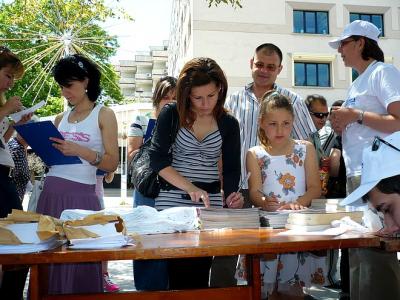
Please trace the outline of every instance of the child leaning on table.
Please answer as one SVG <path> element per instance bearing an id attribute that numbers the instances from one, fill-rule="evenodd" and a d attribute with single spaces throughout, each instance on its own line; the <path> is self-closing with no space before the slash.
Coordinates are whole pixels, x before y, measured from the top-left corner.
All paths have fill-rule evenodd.
<path id="1" fill-rule="evenodd" d="M 260 106 L 258 134 L 260 145 L 248 149 L 246 163 L 247 171 L 251 173 L 249 180 L 249 193 L 251 202 L 256 206 L 268 211 L 284 210 L 297 210 L 309 206 L 313 198 L 318 198 L 321 192 L 318 171 L 318 166 L 315 149 L 310 142 L 291 139 L 294 117 L 293 108 L 288 98 L 274 91 L 270 91 L 264 95 Z M 270 260 L 262 257 L 261 264 L 262 296 L 266 297 L 267 293 L 285 299 L 290 295 L 299 297 L 303 294 L 302 287 L 313 285 L 324 285 L 325 281 L 326 267 L 325 256 L 320 257 L 308 252 L 279 254 L 276 259 Z M 241 260 L 237 274 L 238 279 L 246 279 L 239 276 L 243 274 L 243 260 Z M 259 190 L 268 196 L 263 198 Z"/>

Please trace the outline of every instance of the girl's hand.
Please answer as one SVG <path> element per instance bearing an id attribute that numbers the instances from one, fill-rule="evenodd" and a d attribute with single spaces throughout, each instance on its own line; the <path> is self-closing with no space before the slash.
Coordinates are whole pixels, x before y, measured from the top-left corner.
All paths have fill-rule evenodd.
<path id="1" fill-rule="evenodd" d="M 279 200 L 275 197 L 262 197 L 263 203 L 262 209 L 266 211 L 268 211 L 272 212 L 278 210 L 282 205 L 282 203 L 278 201 Z"/>
<path id="2" fill-rule="evenodd" d="M 21 103 L 20 97 L 16 96 L 12 96 L 14 97 L 10 97 L 6 102 L 3 107 L 8 113 L 9 114 L 22 110 L 23 108 L 22 101 Z"/>
<path id="3" fill-rule="evenodd" d="M 79 151 L 81 146 L 73 142 L 64 140 L 62 139 L 51 137 L 50 136 L 50 140 L 56 142 L 52 144 L 52 145 L 62 153 L 67 156 L 80 156 L 79 154 L 80 152 Z"/>
<path id="4" fill-rule="evenodd" d="M 299 210 L 307 208 L 303 206 L 297 202 L 291 202 L 289 203 L 285 203 L 285 204 L 280 206 L 278 210 Z"/>
<path id="5" fill-rule="evenodd" d="M 192 201 L 197 203 L 201 201 L 203 202 L 205 207 L 207 208 L 210 207 L 210 203 L 209 196 L 207 192 L 193 185 L 194 188 L 191 189 L 187 191 Z"/>
<path id="6" fill-rule="evenodd" d="M 228 208 L 242 208 L 244 203 L 244 199 L 241 193 L 239 192 L 232 192 L 225 200 L 225 202 Z"/>

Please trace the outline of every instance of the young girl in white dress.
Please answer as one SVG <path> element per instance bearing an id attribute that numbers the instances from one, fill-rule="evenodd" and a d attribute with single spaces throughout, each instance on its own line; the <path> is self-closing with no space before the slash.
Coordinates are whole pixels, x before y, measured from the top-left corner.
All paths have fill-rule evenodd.
<path id="1" fill-rule="evenodd" d="M 250 199 L 254 205 L 268 211 L 285 210 L 297 210 L 310 206 L 312 198 L 318 198 L 321 193 L 317 159 L 315 149 L 309 141 L 295 140 L 291 138 L 294 117 L 293 108 L 288 98 L 276 92 L 272 91 L 264 95 L 260 109 L 258 134 L 260 145 L 248 150 L 246 163 L 247 171 L 252 173 L 249 179 L 249 189 Z M 313 285 L 324 285 L 325 281 L 326 267 L 325 256 L 318 256 L 308 252 L 280 254 L 275 260 L 261 259 L 261 275 L 263 290 L 263 297 L 270 293 L 270 298 L 289 299 L 293 297 L 303 296 L 302 287 Z M 259 190 L 263 191 L 269 197 L 263 197 Z"/>

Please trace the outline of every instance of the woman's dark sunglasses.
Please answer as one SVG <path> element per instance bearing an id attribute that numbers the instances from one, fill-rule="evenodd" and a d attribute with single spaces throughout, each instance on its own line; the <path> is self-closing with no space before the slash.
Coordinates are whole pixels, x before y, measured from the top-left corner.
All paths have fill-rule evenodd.
<path id="1" fill-rule="evenodd" d="M 320 119 L 327 118 L 329 116 L 329 112 L 323 113 L 309 111 L 311 112 L 309 113 Z"/>
<path id="2" fill-rule="evenodd" d="M 388 142 L 381 138 L 377 136 L 376 135 L 372 144 L 372 151 L 377 151 L 382 143 L 390 147 L 395 150 L 399 151 L 400 153 L 400 149 Z"/>

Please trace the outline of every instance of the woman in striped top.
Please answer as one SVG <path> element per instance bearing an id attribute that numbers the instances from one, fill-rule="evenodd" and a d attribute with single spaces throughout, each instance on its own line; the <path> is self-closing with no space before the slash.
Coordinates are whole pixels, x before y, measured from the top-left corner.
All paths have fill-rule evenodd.
<path id="1" fill-rule="evenodd" d="M 195 58 L 188 62 L 183 68 L 178 79 L 177 88 L 177 104 L 166 104 L 159 116 L 150 151 L 151 166 L 165 181 L 159 195 L 154 201 L 158 210 L 179 206 L 218 207 L 241 208 L 243 204 L 243 196 L 237 192 L 240 175 L 240 142 L 238 121 L 223 108 L 227 91 L 227 81 L 223 72 L 216 62 L 209 58 Z M 169 283 L 169 288 L 198 288 L 208 286 L 208 276 L 211 264 L 211 258 L 172 260 L 168 261 Z M 218 165 L 223 164 L 221 177 Z M 176 123 L 180 124 L 177 129 L 170 126 Z M 178 130 L 174 141 L 174 130 Z"/>

